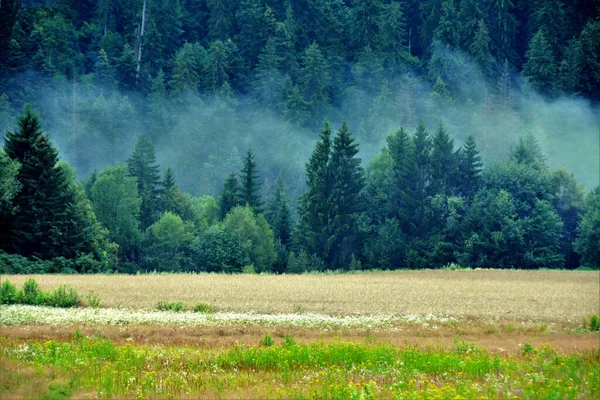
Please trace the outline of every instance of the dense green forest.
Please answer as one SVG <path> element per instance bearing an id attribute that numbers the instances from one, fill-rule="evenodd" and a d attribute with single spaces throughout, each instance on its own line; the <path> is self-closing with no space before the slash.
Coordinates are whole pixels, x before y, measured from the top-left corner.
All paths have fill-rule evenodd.
<path id="1" fill-rule="evenodd" d="M 361 0 L 134 0 L 0 1 L 0 129 L 6 133 L 0 153 L 0 272 L 198 271 L 295 272 L 352 269 L 439 268 L 454 265 L 476 268 L 570 268 L 600 266 L 600 137 L 600 15 L 597 1 L 525 0 L 431 0 L 427 1 Z"/>

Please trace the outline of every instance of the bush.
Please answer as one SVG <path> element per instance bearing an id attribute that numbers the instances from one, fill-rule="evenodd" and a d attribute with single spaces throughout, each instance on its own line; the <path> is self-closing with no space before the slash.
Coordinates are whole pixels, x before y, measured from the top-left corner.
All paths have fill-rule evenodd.
<path id="1" fill-rule="evenodd" d="M 5 280 L 0 287 L 0 304 L 13 304 L 17 303 L 18 299 L 18 291 L 16 287 L 7 280 Z"/>
<path id="2" fill-rule="evenodd" d="M 179 312 L 184 311 L 186 307 L 184 302 L 174 302 L 158 301 L 156 308 L 160 311 L 170 311 Z"/>
<path id="3" fill-rule="evenodd" d="M 245 274 L 256 274 L 256 270 L 253 264 L 248 264 L 250 265 L 245 265 L 242 269 L 242 273 Z"/>
<path id="4" fill-rule="evenodd" d="M 40 304 L 41 298 L 43 295 L 41 291 L 37 282 L 33 278 L 29 278 L 24 282 L 23 287 L 20 303 L 25 304 L 32 305 L 36 305 Z"/>
<path id="5" fill-rule="evenodd" d="M 271 336 L 267 331 L 264 336 L 260 343 L 261 346 L 269 347 L 274 345 L 274 341 Z"/>
<path id="6" fill-rule="evenodd" d="M 589 330 L 593 332 L 598 331 L 600 331 L 600 320 L 597 315 L 592 315 L 590 318 Z"/>
<path id="7" fill-rule="evenodd" d="M 93 308 L 97 308 L 100 307 L 100 296 L 95 293 L 92 290 L 86 297 L 87 302 L 89 306 Z"/>
<path id="8" fill-rule="evenodd" d="M 66 285 L 61 285 L 53 292 L 45 296 L 44 304 L 55 307 L 62 307 L 64 308 L 77 307 L 81 305 L 81 298 L 76 289 L 70 286 Z"/>
<path id="9" fill-rule="evenodd" d="M 210 304 L 203 302 L 199 302 L 194 305 L 193 310 L 195 312 L 206 314 L 210 314 L 214 313 L 214 310 Z"/>

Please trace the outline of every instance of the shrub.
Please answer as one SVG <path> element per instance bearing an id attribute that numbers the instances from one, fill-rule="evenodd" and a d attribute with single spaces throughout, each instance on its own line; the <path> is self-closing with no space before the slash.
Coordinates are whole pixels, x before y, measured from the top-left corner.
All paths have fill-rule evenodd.
<path id="1" fill-rule="evenodd" d="M 274 341 L 271 336 L 267 331 L 264 336 L 260 343 L 261 345 L 267 347 L 272 346 L 274 345 Z"/>
<path id="2" fill-rule="evenodd" d="M 37 282 L 33 278 L 29 278 L 24 282 L 20 302 L 23 304 L 36 305 L 40 304 L 41 298 L 43 296 L 39 286 Z"/>
<path id="3" fill-rule="evenodd" d="M 72 307 L 77 307 L 81 305 L 81 298 L 76 289 L 70 286 L 66 285 L 60 285 L 56 290 L 45 297 L 45 301 L 43 303 L 50 306 L 67 308 Z"/>
<path id="4" fill-rule="evenodd" d="M 296 346 L 296 342 L 294 338 L 291 335 L 287 334 L 286 334 L 284 338 L 284 340 L 283 347 L 288 348 L 295 346 Z"/>
<path id="5" fill-rule="evenodd" d="M 18 291 L 16 287 L 7 280 L 5 280 L 0 287 L 0 304 L 15 304 L 18 300 Z"/>
<path id="6" fill-rule="evenodd" d="M 245 274 L 256 274 L 256 270 L 253 264 L 248 264 L 250 265 L 245 265 L 242 269 L 242 273 Z"/>
<path id="7" fill-rule="evenodd" d="M 93 308 L 97 308 L 100 307 L 100 296 L 95 293 L 92 290 L 86 297 L 87 302 L 89 306 Z"/>
<path id="8" fill-rule="evenodd" d="M 174 302 L 158 301 L 156 308 L 160 311 L 169 311 L 180 312 L 185 310 L 185 303 L 181 302 Z"/>
<path id="9" fill-rule="evenodd" d="M 210 304 L 203 302 L 199 302 L 194 305 L 193 310 L 195 312 L 206 314 L 210 314 L 214 313 L 214 309 L 210 306 Z"/>
<path id="10" fill-rule="evenodd" d="M 600 331 L 600 320 L 597 315 L 592 315 L 590 318 L 589 330 L 593 332 L 598 331 Z"/>

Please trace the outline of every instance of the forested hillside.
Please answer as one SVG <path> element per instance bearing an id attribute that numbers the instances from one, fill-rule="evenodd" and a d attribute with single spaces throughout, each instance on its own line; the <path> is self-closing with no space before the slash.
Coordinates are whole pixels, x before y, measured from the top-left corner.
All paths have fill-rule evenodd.
<path id="1" fill-rule="evenodd" d="M 0 159 L 0 265 L 5 271 L 22 272 L 175 270 L 180 271 L 251 271 L 298 272 L 331 269 L 439 268 L 450 265 L 492 268 L 570 268 L 599 266 L 600 211 L 599 172 L 600 15 L 597 1 L 526 0 L 326 1 L 174 0 L 0 1 L 0 128 L 5 133 Z"/>

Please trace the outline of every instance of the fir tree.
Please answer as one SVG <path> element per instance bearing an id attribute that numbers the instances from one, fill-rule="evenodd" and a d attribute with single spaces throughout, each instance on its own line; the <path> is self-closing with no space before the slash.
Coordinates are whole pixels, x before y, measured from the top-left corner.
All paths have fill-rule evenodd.
<path id="1" fill-rule="evenodd" d="M 447 132 L 441 121 L 438 130 L 436 134 L 433 138 L 430 164 L 431 166 L 431 182 L 428 189 L 431 196 L 440 195 L 446 196 L 451 195 L 453 190 L 456 174 L 457 165 L 456 158 L 453 148 L 453 140 Z"/>
<path id="2" fill-rule="evenodd" d="M 235 207 L 241 204 L 240 194 L 241 190 L 235 172 L 231 172 L 227 178 L 221 191 L 218 202 L 219 207 L 220 219 L 223 220 L 230 211 Z"/>
<path id="3" fill-rule="evenodd" d="M 357 219 L 359 214 L 363 209 L 361 195 L 364 185 L 364 173 L 359 160 L 356 156 L 358 152 L 358 147 L 344 120 L 334 139 L 330 162 L 328 166 L 328 180 L 332 186 L 327 203 L 327 224 L 325 228 L 327 238 L 328 266 L 337 269 L 346 269 L 355 250 L 362 247 L 358 236 Z"/>
<path id="4" fill-rule="evenodd" d="M 310 254 L 314 254 L 323 260 L 326 256 L 325 239 L 325 227 L 327 224 L 327 213 L 330 190 L 327 167 L 329 162 L 331 150 L 331 129 L 329 123 L 325 121 L 325 125 L 320 134 L 320 140 L 316 143 L 308 163 L 306 165 L 306 181 L 307 191 L 300 198 L 299 214 L 300 218 L 296 235 L 294 235 L 299 245 Z"/>
<path id="5" fill-rule="evenodd" d="M 254 155 L 250 149 L 246 152 L 246 156 L 243 161 L 243 167 L 240 174 L 241 186 L 241 190 L 240 199 L 242 203 L 251 207 L 255 213 L 262 213 L 262 205 L 259 180 L 260 176 L 258 172 Z"/>
<path id="6" fill-rule="evenodd" d="M 470 134 L 466 140 L 459 153 L 458 176 L 458 194 L 467 198 L 471 200 L 479 188 L 481 179 L 480 177 L 482 166 L 481 158 L 477 149 L 474 137 Z"/>
<path id="7" fill-rule="evenodd" d="M 492 68 L 494 61 L 490 51 L 490 39 L 488 30 L 482 18 L 478 23 L 476 32 L 469 49 L 469 51 L 475 62 L 479 67 L 482 74 L 486 77 L 491 77 L 492 73 Z"/>
<path id="8" fill-rule="evenodd" d="M 291 214 L 285 190 L 283 179 L 280 174 L 277 179 L 273 198 L 269 202 L 265 216 L 273 230 L 274 236 L 286 249 L 289 249 L 292 237 Z"/>
<path id="9" fill-rule="evenodd" d="M 514 63 L 517 57 L 514 49 L 515 39 L 518 23 L 513 13 L 514 5 L 511 0 L 490 0 L 487 7 L 488 11 L 487 21 L 490 21 L 488 26 L 493 43 L 491 47 L 493 51 L 493 56 L 498 60 L 509 60 L 509 62 Z"/>
<path id="10" fill-rule="evenodd" d="M 460 35 L 461 37 L 460 44 L 463 49 L 468 51 L 472 47 L 476 32 L 480 29 L 479 26 L 484 14 L 481 9 L 481 3 L 477 0 L 461 0 L 458 15 L 458 21 L 460 21 Z"/>
<path id="11" fill-rule="evenodd" d="M 21 166 L 16 176 L 17 182 L 21 187 L 12 202 L 17 211 L 9 218 L 9 238 L 5 246 L 10 251 L 26 256 L 34 256 L 45 260 L 61 256 L 74 258 L 78 252 L 89 253 L 93 251 L 92 243 L 85 233 L 73 228 L 82 222 L 76 212 L 78 205 L 71 187 L 71 182 L 64 168 L 58 165 L 58 152 L 47 135 L 43 133 L 39 117 L 27 106 L 17 121 L 18 131 L 8 132 L 5 141 L 5 153 L 11 160 L 19 162 Z"/>
<path id="12" fill-rule="evenodd" d="M 411 203 L 409 196 L 410 196 L 409 188 L 412 170 L 413 151 L 411 138 L 402 127 L 397 132 L 387 138 L 387 142 L 390 153 L 393 160 L 393 170 L 394 184 L 390 189 L 396 216 L 401 223 L 403 230 L 409 231 L 408 218 L 408 208 Z"/>
<path id="13" fill-rule="evenodd" d="M 460 37 L 460 30 L 457 11 L 454 0 L 444 0 L 441 6 L 441 14 L 439 22 L 434 34 L 435 39 L 450 47 L 455 48 L 459 45 Z"/>
<path id="14" fill-rule="evenodd" d="M 549 43 L 543 30 L 539 30 L 533 38 L 526 56 L 527 60 L 523 67 L 523 74 L 528 80 L 531 86 L 544 94 L 551 94 L 552 88 L 556 75 L 556 62 Z"/>
<path id="15" fill-rule="evenodd" d="M 425 219 L 425 214 L 427 199 L 428 187 L 431 181 L 431 168 L 430 164 L 431 160 L 431 143 L 429 133 L 421 119 L 413 139 L 413 145 L 412 176 L 410 179 L 409 191 L 410 195 L 406 197 L 411 200 L 408 209 L 408 213 L 410 220 L 411 234 L 415 236 L 421 236 L 426 234 Z"/>
<path id="16" fill-rule="evenodd" d="M 377 40 L 381 55 L 385 56 L 385 65 L 390 75 L 395 76 L 400 73 L 402 68 L 409 58 L 407 43 L 407 33 L 405 17 L 402 11 L 401 4 L 397 2 L 393 2 L 384 6 L 378 24 L 378 33 Z"/>
<path id="17" fill-rule="evenodd" d="M 138 139 L 135 148 L 133 152 L 127 161 L 128 170 L 129 174 L 137 179 L 138 192 L 141 199 L 140 219 L 141 227 L 144 230 L 155 222 L 158 218 L 158 201 L 160 194 L 159 184 L 160 184 L 159 166 L 155 164 L 155 151 L 154 147 L 147 134 L 142 134 Z"/>

